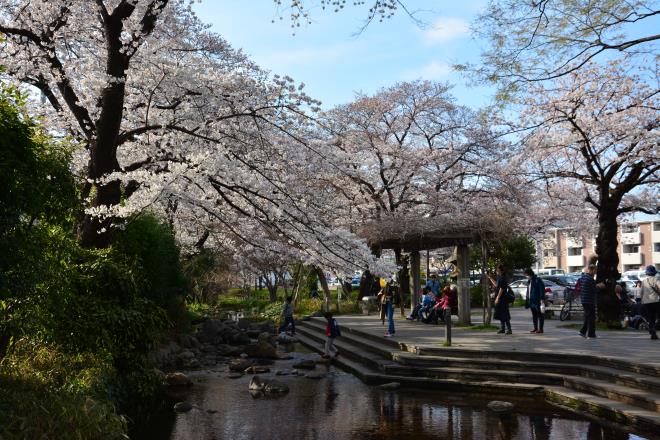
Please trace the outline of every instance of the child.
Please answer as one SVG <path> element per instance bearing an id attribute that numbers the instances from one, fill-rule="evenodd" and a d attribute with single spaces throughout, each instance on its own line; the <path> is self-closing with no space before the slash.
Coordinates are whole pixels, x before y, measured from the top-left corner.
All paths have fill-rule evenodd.
<path id="1" fill-rule="evenodd" d="M 334 344 L 335 338 L 341 335 L 338 324 L 330 312 L 326 312 L 324 315 L 327 321 L 326 330 L 326 336 L 325 351 L 322 357 L 327 358 L 335 357 L 338 355 L 338 351 Z"/>
<path id="2" fill-rule="evenodd" d="M 284 321 L 278 332 L 279 333 L 286 331 L 290 323 L 292 330 L 292 335 L 295 335 L 295 324 L 294 320 L 293 313 L 292 297 L 290 296 L 286 298 L 283 310 Z"/>

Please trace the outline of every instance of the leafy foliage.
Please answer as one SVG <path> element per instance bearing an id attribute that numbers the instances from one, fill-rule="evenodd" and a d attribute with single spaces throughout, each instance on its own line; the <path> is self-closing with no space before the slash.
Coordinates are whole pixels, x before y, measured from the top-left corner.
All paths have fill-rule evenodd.
<path id="1" fill-rule="evenodd" d="M 536 260 L 536 249 L 535 244 L 528 236 L 515 236 L 507 239 L 495 240 L 488 243 L 488 248 L 487 271 L 494 272 L 497 265 L 502 264 L 510 273 L 515 270 L 522 270 L 533 265 Z M 481 270 L 482 266 L 482 255 L 480 246 L 473 246 L 470 251 L 470 266 L 476 270 Z"/>

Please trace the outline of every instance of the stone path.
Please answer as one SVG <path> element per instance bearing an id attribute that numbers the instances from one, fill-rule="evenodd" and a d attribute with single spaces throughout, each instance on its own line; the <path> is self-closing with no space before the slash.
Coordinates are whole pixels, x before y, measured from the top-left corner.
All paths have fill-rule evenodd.
<path id="1" fill-rule="evenodd" d="M 452 326 L 452 347 L 479 350 L 531 352 L 541 355 L 545 353 L 562 353 L 591 355 L 618 358 L 636 363 L 660 365 L 660 341 L 651 341 L 648 332 L 638 331 L 633 329 L 621 330 L 597 331 L 598 339 L 583 339 L 575 329 L 561 327 L 570 324 L 582 324 L 575 320 L 564 322 L 557 320 L 545 320 L 544 335 L 529 334 L 532 327 L 531 312 L 521 308 L 511 309 L 513 335 L 497 334 L 492 330 L 484 331 L 469 330 Z M 391 339 L 411 345 L 440 347 L 445 341 L 445 328 L 443 324 L 435 325 L 408 321 L 399 316 L 395 317 L 396 336 Z M 379 336 L 383 335 L 387 327 L 387 321 L 384 327 L 377 315 L 346 315 L 336 317 L 339 325 L 353 328 Z M 472 320 L 474 325 L 481 323 L 481 312 L 473 310 Z"/>

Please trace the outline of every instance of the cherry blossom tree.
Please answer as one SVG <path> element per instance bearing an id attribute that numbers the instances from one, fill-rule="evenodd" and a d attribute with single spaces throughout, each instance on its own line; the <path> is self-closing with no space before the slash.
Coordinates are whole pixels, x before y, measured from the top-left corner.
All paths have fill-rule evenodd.
<path id="1" fill-rule="evenodd" d="M 417 228 L 431 230 L 448 221 L 445 216 L 459 218 L 461 210 L 468 211 L 479 195 L 492 194 L 486 182 L 492 182 L 489 172 L 497 144 L 490 130 L 488 122 L 469 109 L 454 102 L 449 85 L 425 81 L 415 81 L 395 85 L 381 90 L 372 96 L 359 95 L 354 102 L 337 108 L 327 113 L 324 120 L 334 136 L 332 160 L 320 169 L 318 183 L 337 197 L 335 210 L 342 225 L 364 235 L 374 235 L 388 225 L 405 228 L 397 233 L 411 233 Z M 404 295 L 409 293 L 407 256 L 401 248 L 394 248 L 396 262 L 399 267 L 399 278 Z"/>
<path id="2" fill-rule="evenodd" d="M 660 9 L 657 2 L 652 0 L 635 0 L 623 1 L 601 0 L 537 0 L 526 2 L 511 0 L 491 0 L 488 6 L 475 22 L 475 34 L 489 43 L 482 55 L 481 66 L 463 65 L 457 67 L 475 72 L 480 80 L 497 83 L 502 97 L 507 97 L 531 83 L 550 80 L 569 74 L 587 66 L 591 62 L 605 62 L 608 58 L 625 56 L 632 62 L 650 55 L 651 60 L 657 53 L 660 35 L 657 31 L 660 25 Z"/>
<path id="3" fill-rule="evenodd" d="M 146 209 L 162 212 L 176 228 L 183 243 L 192 249 L 211 244 L 240 248 L 240 242 L 265 250 L 276 243 L 294 248 L 309 262 L 342 270 L 378 265 L 363 241 L 344 230 L 337 230 L 324 217 L 314 216 L 314 209 L 322 206 L 321 199 L 304 187 L 303 171 L 324 157 L 304 135 L 311 121 L 307 113 L 317 105 L 288 77 L 269 76 L 200 22 L 185 0 L 5 1 L 0 1 L 0 31 L 3 35 L 0 57 L 8 80 L 38 88 L 45 100 L 33 110 L 47 120 L 54 133 L 72 138 L 82 146 L 75 169 L 86 182 L 83 195 L 88 205 L 81 229 L 82 242 L 89 246 L 107 246 L 112 226 L 121 218 Z"/>
<path id="4" fill-rule="evenodd" d="M 621 63 L 615 63 L 607 68 L 591 65 L 560 78 L 550 85 L 537 85 L 527 99 L 527 108 L 523 115 L 524 126 L 533 127 L 524 139 L 524 148 L 515 162 L 528 167 L 533 178 L 550 198 L 569 203 L 574 217 L 582 217 L 582 223 L 590 223 L 596 217 L 598 225 L 596 248 L 598 259 L 597 280 L 607 282 L 610 291 L 601 309 L 603 318 L 610 321 L 616 319 L 613 284 L 619 278 L 618 267 L 617 219 L 622 215 L 633 212 L 659 213 L 660 179 L 659 117 L 660 99 L 658 84 L 649 84 L 642 81 L 637 73 L 626 71 Z M 574 210 L 575 202 L 584 200 L 582 209 Z"/>

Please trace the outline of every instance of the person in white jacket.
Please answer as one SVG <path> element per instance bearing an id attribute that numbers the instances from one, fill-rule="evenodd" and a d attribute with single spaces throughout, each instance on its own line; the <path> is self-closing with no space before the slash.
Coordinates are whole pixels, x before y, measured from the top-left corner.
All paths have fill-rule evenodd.
<path id="1" fill-rule="evenodd" d="M 643 306 L 644 313 L 649 323 L 649 330 L 652 340 L 658 340 L 658 337 L 656 333 L 656 321 L 660 313 L 660 280 L 657 276 L 657 270 L 652 264 L 646 267 L 645 272 L 647 276 L 642 282 L 641 295 L 641 302 Z"/>

